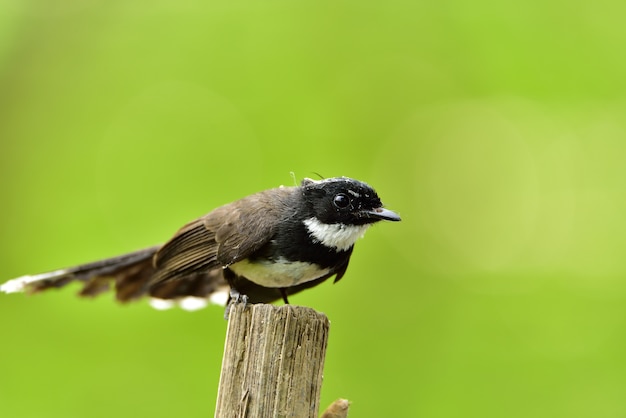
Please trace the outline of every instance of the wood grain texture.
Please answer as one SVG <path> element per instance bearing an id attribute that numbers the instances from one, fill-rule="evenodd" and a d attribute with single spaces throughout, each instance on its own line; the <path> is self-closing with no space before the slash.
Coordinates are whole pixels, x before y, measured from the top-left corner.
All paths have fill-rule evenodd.
<path id="1" fill-rule="evenodd" d="M 327 316 L 310 308 L 290 305 L 278 306 L 262 304 L 250 305 L 244 308 L 243 304 L 237 304 L 231 307 L 218 393 L 215 417 L 222 418 L 266 417 L 294 417 L 312 418 L 317 417 L 329 327 Z"/>
<path id="2" fill-rule="evenodd" d="M 333 402 L 323 413 L 320 418 L 347 418 L 350 404 L 348 400 L 340 398 Z"/>

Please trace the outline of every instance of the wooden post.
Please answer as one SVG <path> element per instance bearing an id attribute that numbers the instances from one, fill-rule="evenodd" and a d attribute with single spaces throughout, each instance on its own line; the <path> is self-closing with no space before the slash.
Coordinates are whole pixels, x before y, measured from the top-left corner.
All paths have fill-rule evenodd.
<path id="1" fill-rule="evenodd" d="M 215 418 L 240 418 L 273 417 L 317 418 L 324 363 L 330 322 L 326 316 L 310 308 L 290 305 L 278 306 L 259 304 L 245 306 L 239 303 L 231 306 L 217 399 Z"/>

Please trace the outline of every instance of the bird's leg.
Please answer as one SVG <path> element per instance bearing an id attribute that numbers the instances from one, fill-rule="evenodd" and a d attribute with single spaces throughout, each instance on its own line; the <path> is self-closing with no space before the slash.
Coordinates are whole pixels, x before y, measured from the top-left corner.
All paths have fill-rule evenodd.
<path id="1" fill-rule="evenodd" d="M 247 306 L 248 302 L 248 296 L 239 292 L 235 289 L 231 287 L 229 298 L 228 302 L 226 306 L 224 316 L 226 320 L 228 320 L 229 314 L 232 306 L 238 303 L 243 303 L 244 310 Z"/>
<path id="2" fill-rule="evenodd" d="M 229 297 L 225 310 L 225 319 L 228 320 L 229 315 L 232 305 L 239 303 L 244 303 L 244 310 L 248 303 L 248 296 L 239 292 L 234 285 L 234 274 L 228 269 L 224 269 L 224 277 L 230 286 L 230 290 Z"/>
<path id="3" fill-rule="evenodd" d="M 289 303 L 287 295 L 287 289 L 285 288 L 279 288 L 279 290 L 281 294 L 283 300 L 286 305 L 289 305 Z"/>

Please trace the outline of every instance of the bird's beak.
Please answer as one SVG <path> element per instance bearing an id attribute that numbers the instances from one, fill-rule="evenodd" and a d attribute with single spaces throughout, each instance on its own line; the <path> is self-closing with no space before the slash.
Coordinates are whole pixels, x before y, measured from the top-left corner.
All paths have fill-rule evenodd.
<path id="1" fill-rule="evenodd" d="M 365 217 L 377 219 L 381 220 L 396 221 L 400 221 L 401 219 L 399 215 L 392 211 L 381 207 L 370 210 L 363 211 L 363 216 Z"/>

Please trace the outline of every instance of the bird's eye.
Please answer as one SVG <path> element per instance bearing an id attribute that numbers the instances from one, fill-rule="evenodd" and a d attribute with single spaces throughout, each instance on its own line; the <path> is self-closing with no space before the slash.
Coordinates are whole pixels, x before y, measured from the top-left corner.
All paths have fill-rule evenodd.
<path id="1" fill-rule="evenodd" d="M 348 207 L 350 204 L 350 198 L 346 195 L 342 193 L 335 195 L 333 202 L 336 207 L 340 209 L 344 209 Z"/>

